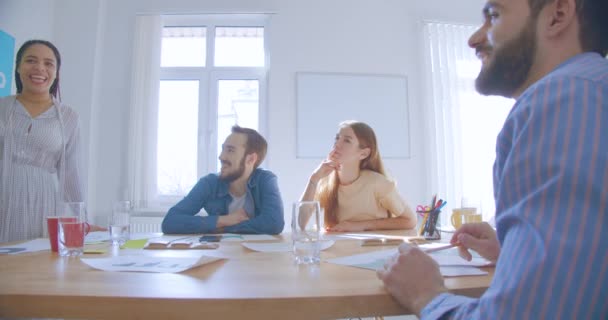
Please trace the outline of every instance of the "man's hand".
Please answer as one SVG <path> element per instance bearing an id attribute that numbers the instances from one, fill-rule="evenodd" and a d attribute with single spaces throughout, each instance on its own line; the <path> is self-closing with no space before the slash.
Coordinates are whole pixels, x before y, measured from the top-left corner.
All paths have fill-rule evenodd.
<path id="1" fill-rule="evenodd" d="M 235 225 L 239 223 L 250 219 L 246 211 L 242 208 L 239 209 L 234 211 L 226 215 L 219 216 L 217 222 L 217 228 L 221 228 L 230 226 Z"/>
<path id="2" fill-rule="evenodd" d="M 439 266 L 431 257 L 417 248 L 407 244 L 402 244 L 399 248 L 399 253 L 386 262 L 383 269 L 377 270 L 377 275 L 384 283 L 386 290 L 404 307 L 419 316 L 422 310 L 433 298 L 442 293 L 447 291 L 444 285 L 443 278 L 439 271 Z"/>
<path id="3" fill-rule="evenodd" d="M 450 243 L 458 245 L 460 256 L 469 261 L 473 258 L 468 249 L 472 249 L 478 253 L 483 257 L 495 263 L 497 260 L 501 250 L 496 233 L 492 227 L 487 223 L 483 222 L 484 223 L 470 223 L 462 225 L 454 234 Z"/>

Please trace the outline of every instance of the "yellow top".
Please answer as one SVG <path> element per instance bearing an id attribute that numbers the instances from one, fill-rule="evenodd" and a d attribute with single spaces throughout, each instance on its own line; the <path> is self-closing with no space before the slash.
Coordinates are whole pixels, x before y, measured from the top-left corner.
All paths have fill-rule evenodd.
<path id="1" fill-rule="evenodd" d="M 347 221 L 362 221 L 401 216 L 409 210 L 409 208 L 398 193 L 394 182 L 381 174 L 368 170 L 362 170 L 359 178 L 348 185 L 340 185 L 338 191 L 338 213 L 337 211 L 338 222 Z"/>

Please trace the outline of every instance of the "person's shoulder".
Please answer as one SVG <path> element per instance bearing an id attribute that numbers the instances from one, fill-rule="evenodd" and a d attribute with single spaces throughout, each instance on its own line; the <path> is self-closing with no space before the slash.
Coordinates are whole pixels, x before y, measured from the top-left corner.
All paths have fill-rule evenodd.
<path id="1" fill-rule="evenodd" d="M 11 96 L 0 97 L 0 115 L 3 115 L 7 113 L 10 108 L 9 108 L 14 102 L 16 98 L 16 96 L 14 95 L 9 95 Z M 4 119 L 4 116 L 2 116 L 0 120 Z"/>
<path id="2" fill-rule="evenodd" d="M 552 72 L 548 77 L 567 77 L 582 80 L 607 83 L 608 81 L 608 60 L 597 53 L 593 52 L 588 52 L 579 54 L 565 61 Z"/>
<path id="3" fill-rule="evenodd" d="M 361 179 L 363 183 L 373 185 L 375 189 L 376 189 L 382 192 L 390 191 L 395 185 L 394 181 L 390 179 L 386 176 L 380 173 L 370 170 L 362 170 L 360 175 L 360 179 Z"/>
<path id="4" fill-rule="evenodd" d="M 0 97 L 0 106 L 5 106 L 10 104 L 14 102 L 16 98 L 16 95 L 10 95 L 8 96 Z"/>
<path id="5" fill-rule="evenodd" d="M 262 188 L 278 184 L 278 179 L 276 175 L 272 172 L 268 170 L 260 168 L 256 168 L 251 174 L 248 180 L 249 187 L 254 187 L 258 186 Z"/>
<path id="6" fill-rule="evenodd" d="M 360 171 L 360 178 L 365 179 L 363 180 L 378 181 L 386 181 L 390 180 L 384 175 L 378 172 L 373 171 L 371 170 L 365 169 Z"/>
<path id="7" fill-rule="evenodd" d="M 524 92 L 518 100 L 518 102 L 525 102 L 536 101 L 538 104 L 543 102 L 537 98 L 545 96 L 550 99 L 558 99 L 564 96 L 581 94 L 581 90 L 576 90 L 579 85 L 584 82 L 597 82 L 603 85 L 608 85 L 608 60 L 595 53 L 586 52 L 575 56 L 563 62 L 556 68 L 533 84 Z"/>
<path id="8" fill-rule="evenodd" d="M 272 171 L 265 169 L 261 168 L 257 168 L 253 171 L 252 176 L 253 176 L 257 179 L 261 179 L 276 178 L 277 176 Z"/>
<path id="9" fill-rule="evenodd" d="M 58 100 L 54 100 L 54 102 L 62 116 L 65 121 L 69 122 L 74 121 L 78 121 L 79 116 L 78 115 L 78 114 L 73 108 L 66 104 Z"/>
<path id="10" fill-rule="evenodd" d="M 226 183 L 221 181 L 218 173 L 210 173 L 201 177 L 200 177 L 196 184 L 192 188 L 191 192 L 195 191 L 198 192 L 210 193 L 214 194 L 218 192 L 218 190 L 223 190 L 228 188 Z"/>
<path id="11" fill-rule="evenodd" d="M 203 176 L 199 179 L 199 183 L 209 183 L 214 184 L 220 181 L 218 173 L 210 173 L 204 176 Z"/>

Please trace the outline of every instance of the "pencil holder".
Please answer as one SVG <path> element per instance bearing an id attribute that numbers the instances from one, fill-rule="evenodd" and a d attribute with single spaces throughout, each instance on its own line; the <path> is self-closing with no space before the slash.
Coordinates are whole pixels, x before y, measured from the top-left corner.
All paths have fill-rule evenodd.
<path id="1" fill-rule="evenodd" d="M 437 228 L 437 223 L 440 212 L 440 210 L 434 210 L 426 213 L 419 234 L 421 236 L 428 240 L 440 240 L 441 238 L 440 232 Z"/>

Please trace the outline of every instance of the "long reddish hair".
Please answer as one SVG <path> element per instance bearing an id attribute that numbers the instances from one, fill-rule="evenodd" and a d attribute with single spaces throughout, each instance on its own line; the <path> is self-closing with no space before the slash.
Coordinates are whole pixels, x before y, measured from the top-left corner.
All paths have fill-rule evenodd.
<path id="1" fill-rule="evenodd" d="M 360 149 L 370 148 L 370 152 L 369 156 L 359 162 L 359 166 L 360 170 L 370 170 L 386 176 L 382 160 L 378 148 L 376 136 L 372 128 L 365 123 L 352 120 L 339 123 L 339 130 L 347 127 L 351 128 L 358 140 Z M 337 211 L 338 205 L 338 191 L 340 184 L 339 176 L 336 171 L 329 175 L 327 179 L 323 179 L 319 186 L 318 197 L 321 206 L 324 210 L 324 219 L 326 227 L 332 227 L 338 223 Z"/>

